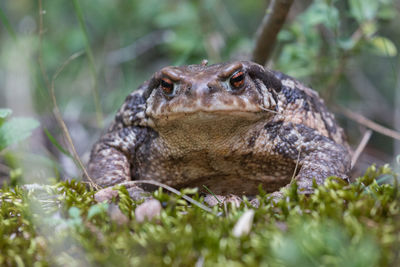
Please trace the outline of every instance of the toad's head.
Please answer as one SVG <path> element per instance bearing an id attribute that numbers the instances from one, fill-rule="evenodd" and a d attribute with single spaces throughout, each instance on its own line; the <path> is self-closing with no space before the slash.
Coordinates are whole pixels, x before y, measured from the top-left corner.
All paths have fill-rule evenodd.
<path id="1" fill-rule="evenodd" d="M 145 94 L 147 98 L 146 105 L 146 113 L 153 128 L 162 133 L 164 129 L 168 132 L 184 129 L 184 131 L 199 127 L 204 131 L 212 132 L 217 128 L 217 133 L 228 131 L 235 131 L 235 128 L 250 125 L 255 121 L 271 119 L 274 115 L 277 103 L 277 94 L 281 88 L 281 82 L 272 72 L 255 63 L 244 61 L 216 64 L 208 66 L 204 64 L 179 67 L 166 67 L 155 73 L 149 83 Z"/>

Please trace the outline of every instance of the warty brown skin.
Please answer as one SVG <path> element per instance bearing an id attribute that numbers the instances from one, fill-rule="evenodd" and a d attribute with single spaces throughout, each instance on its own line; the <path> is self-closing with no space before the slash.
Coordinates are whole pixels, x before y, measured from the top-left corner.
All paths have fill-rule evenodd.
<path id="1" fill-rule="evenodd" d="M 131 180 L 156 180 L 177 188 L 206 186 L 216 194 L 256 195 L 260 184 L 266 192 L 274 192 L 287 185 L 295 178 L 298 182 L 299 190 L 306 193 L 312 192 L 312 185 L 314 177 L 317 184 L 322 184 L 327 177 L 336 176 L 346 179 L 350 168 L 350 151 L 342 130 L 336 123 L 333 115 L 329 112 L 317 93 L 294 79 L 279 72 L 266 69 L 258 64 L 246 61 L 207 65 L 206 64 L 164 68 L 155 74 L 137 90 L 130 94 L 118 112 L 112 125 L 93 147 L 89 164 L 89 172 L 98 184 L 105 187 Z"/>

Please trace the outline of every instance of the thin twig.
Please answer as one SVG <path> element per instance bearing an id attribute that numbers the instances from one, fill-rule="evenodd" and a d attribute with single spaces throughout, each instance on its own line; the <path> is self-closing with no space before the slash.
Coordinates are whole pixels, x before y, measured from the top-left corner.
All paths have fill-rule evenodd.
<path id="1" fill-rule="evenodd" d="M 46 86 L 49 91 L 50 91 L 50 84 L 48 76 L 45 69 L 43 61 L 42 46 L 44 29 L 43 28 L 43 12 L 44 12 L 42 8 L 42 0 L 38 0 L 39 10 L 39 40 L 38 59 L 39 67 Z"/>
<path id="2" fill-rule="evenodd" d="M 351 169 L 354 167 L 359 157 L 366 146 L 368 142 L 372 135 L 373 131 L 369 129 L 364 133 L 363 137 L 360 142 L 357 148 L 352 157 L 351 164 Z"/>
<path id="3" fill-rule="evenodd" d="M 400 132 L 387 128 L 361 115 L 343 107 L 335 107 L 334 110 L 339 113 L 358 123 L 367 127 L 377 132 L 390 137 L 394 139 L 400 140 Z"/>
<path id="4" fill-rule="evenodd" d="M 300 159 L 301 149 L 301 148 L 300 146 L 298 153 L 297 159 L 295 167 L 291 180 L 290 184 L 292 184 L 293 180 L 294 181 L 298 167 Z"/>
<path id="5" fill-rule="evenodd" d="M 256 42 L 255 47 L 253 51 L 252 58 L 253 61 L 262 65 L 265 65 L 269 58 L 272 53 L 278 34 L 282 27 L 285 21 L 286 17 L 293 2 L 293 0 L 271 0 L 269 4 L 268 8 L 262 22 L 257 31 L 256 36 Z"/>
<path id="6" fill-rule="evenodd" d="M 193 199 L 173 188 L 169 186 L 159 182 L 152 180 L 136 180 L 134 181 L 129 181 L 118 184 L 118 185 L 130 187 L 135 185 L 138 184 L 149 184 L 164 188 L 165 189 L 177 195 L 182 197 L 184 199 L 202 209 L 213 214 L 217 215 L 213 210 L 201 203 Z"/>
<path id="7" fill-rule="evenodd" d="M 269 112 L 276 114 L 282 115 L 280 114 L 282 113 L 266 108 L 265 108 L 259 105 L 258 107 L 263 110 Z"/>
<path id="8" fill-rule="evenodd" d="M 77 153 L 71 137 L 67 128 L 63 120 L 60 112 L 58 107 L 54 91 L 54 84 L 57 77 L 65 67 L 67 65 L 73 60 L 83 54 L 80 52 L 74 54 L 64 62 L 54 75 L 53 75 L 51 83 L 50 82 L 43 62 L 42 55 L 42 50 L 43 32 L 44 34 L 43 25 L 43 17 L 42 0 L 38 0 L 39 10 L 39 47 L 38 60 L 40 69 L 46 86 L 50 94 L 52 101 L 53 107 L 53 111 L 56 119 L 62 129 L 65 136 L 71 148 L 74 159 L 82 170 L 84 174 L 89 181 L 89 184 L 96 189 L 100 189 L 100 187 L 92 180 Z"/>
<path id="9" fill-rule="evenodd" d="M 83 172 L 85 176 L 90 182 L 91 186 L 93 186 L 96 190 L 101 188 L 92 180 L 82 162 L 76 150 L 68 129 L 61 115 L 61 113 L 58 107 L 57 102 L 55 95 L 54 89 L 55 85 L 55 81 L 58 76 L 63 70 L 70 62 L 83 54 L 83 52 L 79 52 L 72 55 L 61 65 L 53 76 L 51 82 L 50 93 L 53 104 L 53 111 L 57 121 L 62 129 L 63 132 L 66 138 L 72 152 L 74 158 Z"/>

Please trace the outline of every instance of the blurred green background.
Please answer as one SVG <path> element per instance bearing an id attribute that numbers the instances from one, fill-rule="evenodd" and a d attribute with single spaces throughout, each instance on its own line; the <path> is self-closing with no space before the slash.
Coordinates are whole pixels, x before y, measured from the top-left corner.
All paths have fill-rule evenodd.
<path id="1" fill-rule="evenodd" d="M 11 117 L 21 116 L 35 118 L 42 124 L 34 132 L 29 141 L 8 147 L 0 152 L 0 182 L 10 178 L 12 183 L 27 182 L 45 182 L 50 177 L 73 177 L 79 174 L 74 162 L 56 147 L 53 137 L 65 148 L 67 147 L 60 128 L 53 116 L 49 89 L 52 79 L 59 68 L 73 55 L 78 57 L 68 63 L 55 81 L 55 89 L 58 105 L 79 153 L 85 162 L 92 145 L 111 120 L 127 95 L 160 68 L 167 65 L 199 64 L 202 59 L 208 59 L 210 64 L 222 61 L 251 58 L 257 28 L 266 12 L 268 1 L 156 0 L 139 1 L 105 0 L 90 1 L 67 0 L 1 0 L 0 6 L 0 107 L 13 110 Z M 296 77 L 319 92 L 326 100 L 329 106 L 337 105 L 346 107 L 390 128 L 400 129 L 400 67 L 398 54 L 400 35 L 400 1 L 390 0 L 295 0 L 284 28 L 280 33 L 273 55 L 268 66 Z M 400 151 L 400 144 L 388 137 L 374 133 L 357 166 L 362 171 L 368 164 L 390 162 Z M 353 147 L 357 145 L 366 129 L 338 114 Z"/>

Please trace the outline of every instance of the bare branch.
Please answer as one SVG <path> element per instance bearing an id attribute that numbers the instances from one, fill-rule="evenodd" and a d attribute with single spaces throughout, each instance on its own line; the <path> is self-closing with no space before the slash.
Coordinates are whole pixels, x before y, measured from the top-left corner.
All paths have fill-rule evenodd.
<path id="1" fill-rule="evenodd" d="M 394 139 L 400 140 L 400 132 L 387 128 L 361 115 L 343 107 L 336 107 L 334 110 L 339 113 L 358 123 L 367 127 L 377 132 L 390 137 Z"/>
<path id="2" fill-rule="evenodd" d="M 252 58 L 253 61 L 262 65 L 265 65 L 269 58 L 273 50 L 277 36 L 284 23 L 289 10 L 294 0 L 271 0 L 265 15 L 261 24 L 257 31 L 256 36 L 256 42 L 255 47 L 253 51 Z"/>
<path id="3" fill-rule="evenodd" d="M 359 157 L 366 146 L 369 140 L 372 135 L 373 131 L 369 129 L 364 133 L 363 137 L 360 142 L 357 148 L 352 157 L 351 166 L 352 169 L 355 165 Z"/>

